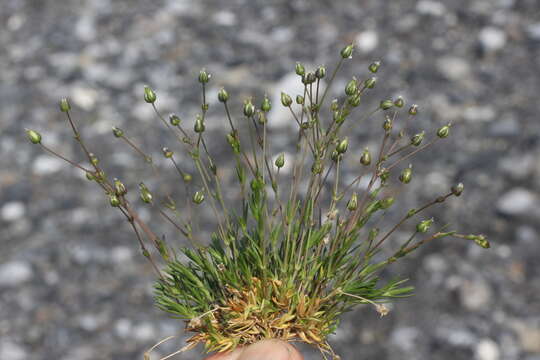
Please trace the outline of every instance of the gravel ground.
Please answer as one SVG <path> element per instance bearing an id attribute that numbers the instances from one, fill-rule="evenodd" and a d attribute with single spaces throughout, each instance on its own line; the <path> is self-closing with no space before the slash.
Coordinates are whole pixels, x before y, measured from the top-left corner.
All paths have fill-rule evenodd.
<path id="1" fill-rule="evenodd" d="M 465 195 L 430 213 L 438 219 L 455 224 L 458 228 L 488 235 L 493 247 L 487 252 L 466 242 L 448 240 L 435 243 L 393 267 L 385 276 L 405 274 L 417 288 L 415 297 L 394 303 L 390 314 L 381 320 L 370 307 L 360 308 L 345 318 L 331 342 L 344 359 L 415 359 L 540 360 L 540 199 L 540 128 L 538 95 L 540 91 L 540 3 L 536 0 L 379 1 L 325 0 L 144 1 L 140 0 L 46 1 L 0 0 L 0 10 L 0 229 L 0 360 L 45 359 L 142 359 L 143 351 L 162 338 L 179 332 L 183 325 L 152 307 L 152 272 L 137 252 L 128 225 L 81 175 L 27 143 L 23 128 L 39 129 L 48 144 L 71 158 L 82 159 L 55 104 L 60 97 L 69 96 L 88 143 L 103 160 L 108 172 L 136 184 L 146 166 L 110 134 L 112 124 L 122 127 L 157 159 L 161 147 L 173 141 L 161 128 L 140 95 L 143 84 L 150 84 L 157 90 L 162 111 L 177 111 L 184 119 L 193 119 L 199 99 L 196 75 L 202 65 L 214 73 L 210 95 L 214 99 L 219 85 L 225 85 L 237 100 L 291 88 L 291 73 L 297 60 L 313 65 L 335 65 L 339 49 L 348 41 L 357 41 L 357 52 L 336 83 L 336 93 L 351 75 L 366 76 L 369 61 L 383 60 L 378 88 L 363 105 L 368 109 L 384 96 L 401 95 L 421 105 L 415 129 L 432 129 L 452 120 L 452 138 L 415 161 L 415 179 L 400 199 L 405 209 L 433 197 L 457 181 L 465 182 Z M 378 126 L 371 122 L 350 136 L 355 148 L 373 144 Z M 290 149 L 291 140 L 277 134 L 290 131 L 282 113 L 275 112 L 275 144 Z M 161 180 L 148 182 L 165 190 L 175 189 L 172 171 L 160 162 Z M 222 116 L 211 111 L 207 124 L 212 134 L 224 129 Z M 167 235 L 173 233 L 153 213 L 141 213 Z M 155 353 L 164 355 L 183 345 L 183 335 Z M 313 349 L 305 348 L 306 360 L 321 358 Z M 200 359 L 200 352 L 192 351 L 177 358 Z M 212 149 L 221 151 L 217 137 Z M 204 213 L 203 223 L 211 217 Z"/>

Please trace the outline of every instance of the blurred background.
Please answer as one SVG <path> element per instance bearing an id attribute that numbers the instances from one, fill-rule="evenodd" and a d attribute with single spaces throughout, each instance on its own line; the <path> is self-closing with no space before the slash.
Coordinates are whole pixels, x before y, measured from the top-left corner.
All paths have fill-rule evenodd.
<path id="1" fill-rule="evenodd" d="M 536 0 L 379 1 L 315 0 L 155 0 L 76 0 L 70 1 L 0 0 L 0 283 L 0 360 L 46 359 L 142 359 L 143 351 L 166 336 L 182 333 L 180 337 L 159 348 L 156 359 L 184 346 L 183 324 L 152 307 L 153 272 L 140 255 L 129 226 L 98 189 L 80 173 L 28 143 L 23 128 L 38 129 L 48 145 L 78 162 L 83 158 L 56 103 L 60 98 L 68 95 L 88 146 L 98 155 L 110 175 L 123 179 L 132 189 L 141 179 L 163 191 L 175 191 L 180 184 L 169 164 L 161 160 L 160 148 L 176 146 L 142 98 L 143 85 L 148 84 L 156 90 L 161 111 L 175 111 L 190 127 L 200 106 L 200 89 L 196 77 L 202 65 L 213 74 L 209 94 L 211 110 L 207 122 L 213 151 L 224 149 L 223 132 L 227 126 L 214 95 L 225 85 L 233 99 L 233 111 L 239 115 L 241 101 L 250 95 L 258 105 L 264 93 L 294 92 L 294 62 L 301 61 L 311 68 L 325 63 L 330 74 L 339 57 L 339 50 L 351 40 L 357 44 L 353 59 L 347 62 L 331 91 L 339 95 L 350 76 L 368 77 L 367 65 L 374 60 L 382 60 L 377 88 L 363 99 L 363 109 L 372 109 L 383 98 L 403 95 L 408 104 L 418 102 L 420 111 L 411 127 L 431 133 L 451 120 L 453 135 L 414 161 L 415 176 L 396 207 L 403 211 L 431 199 L 459 181 L 465 183 L 465 194 L 426 214 L 463 232 L 485 233 L 493 245 L 487 252 L 470 242 L 447 239 L 430 244 L 391 268 L 384 277 L 406 276 L 417 289 L 414 297 L 394 302 L 390 314 L 381 319 L 372 307 L 361 307 L 344 317 L 339 331 L 329 340 L 343 359 L 413 359 L 540 360 L 540 159 L 540 102 L 540 3 Z M 270 118 L 275 151 L 294 151 L 293 121 L 276 110 Z M 157 181 L 140 158 L 110 133 L 113 125 L 121 126 L 131 138 L 155 158 L 163 176 Z M 374 149 L 381 134 L 379 117 L 361 126 L 351 136 L 350 150 L 359 154 L 365 145 Z M 141 214 L 174 244 L 179 237 L 149 209 L 141 206 Z M 178 359 L 202 359 L 200 348 L 181 355 Z M 302 346 L 307 360 L 321 358 L 316 350 Z M 210 214 L 202 211 L 202 224 L 210 223 Z M 235 174 L 224 172 L 223 179 L 232 183 Z M 227 156 L 220 165 L 229 165 Z"/>

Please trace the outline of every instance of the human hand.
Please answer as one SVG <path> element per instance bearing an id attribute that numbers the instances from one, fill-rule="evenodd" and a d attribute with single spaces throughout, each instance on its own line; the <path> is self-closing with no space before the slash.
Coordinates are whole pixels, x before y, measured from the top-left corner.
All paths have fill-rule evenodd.
<path id="1" fill-rule="evenodd" d="M 215 354 L 203 360 L 303 360 L 303 357 L 294 346 L 284 341 L 275 339 L 269 339 L 267 340 L 263 340 L 246 347 L 238 347 L 232 352 Z"/>

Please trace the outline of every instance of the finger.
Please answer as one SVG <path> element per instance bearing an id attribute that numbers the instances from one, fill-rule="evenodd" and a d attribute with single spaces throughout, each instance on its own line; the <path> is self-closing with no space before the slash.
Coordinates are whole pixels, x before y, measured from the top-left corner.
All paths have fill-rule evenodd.
<path id="1" fill-rule="evenodd" d="M 235 351 L 223 353 L 217 353 L 206 358 L 203 360 L 237 360 L 242 352 L 244 350 L 240 347 L 239 347 L 234 350 Z"/>
<path id="2" fill-rule="evenodd" d="M 302 356 L 295 347 L 284 341 L 273 339 L 263 340 L 244 348 L 237 360 L 303 360 Z"/>

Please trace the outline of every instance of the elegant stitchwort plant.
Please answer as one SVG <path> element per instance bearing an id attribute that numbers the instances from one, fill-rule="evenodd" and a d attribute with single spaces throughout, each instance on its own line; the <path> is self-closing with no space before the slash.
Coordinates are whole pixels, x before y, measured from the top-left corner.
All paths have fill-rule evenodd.
<path id="1" fill-rule="evenodd" d="M 82 171 L 101 188 L 110 205 L 122 213 L 132 227 L 143 256 L 149 260 L 157 275 L 155 298 L 158 307 L 185 322 L 187 331 L 194 333 L 181 352 L 203 342 L 208 351 L 223 352 L 267 338 L 306 342 L 319 348 L 324 356 L 338 357 L 327 342 L 327 337 L 336 330 L 341 315 L 359 304 L 369 304 L 383 316 L 389 311 L 383 304 L 391 299 L 410 295 L 412 288 L 404 285 L 406 278 L 384 282 L 376 275 L 388 265 L 406 256 L 424 244 L 445 237 L 454 237 L 472 241 L 486 249 L 490 244 L 483 235 L 463 235 L 444 226 L 437 228 L 433 219 L 421 218 L 425 209 L 462 194 L 464 186 L 459 182 L 445 193 L 414 209 L 406 210 L 394 226 L 381 226 L 381 217 L 396 205 L 388 184 L 400 182 L 405 188 L 414 178 L 413 166 L 408 163 L 414 155 L 451 135 L 451 124 L 444 125 L 432 134 L 423 131 L 415 134 L 409 133 L 409 124 L 419 111 L 417 105 L 406 106 L 403 98 L 383 99 L 376 109 L 358 113 L 359 104 L 376 84 L 380 61 L 368 65 L 370 75 L 364 79 L 353 78 L 347 83 L 341 96 L 328 102 L 330 88 L 340 68 L 353 55 L 353 44 L 341 49 L 339 62 L 330 75 L 323 66 L 309 72 L 300 62 L 296 64 L 295 71 L 303 85 L 301 94 L 281 94 L 281 104 L 272 104 L 266 95 L 258 104 L 251 98 L 244 100 L 240 116 L 232 117 L 228 93 L 224 88 L 217 92 L 230 131 L 221 138 L 228 143 L 236 166 L 237 188 L 225 190 L 220 181 L 220 172 L 208 146 L 205 124 L 208 110 L 207 89 L 211 74 L 201 69 L 198 78 L 202 92 L 201 110 L 190 126 L 174 114 L 164 118 L 157 106 L 159 96 L 149 87 L 144 88 L 143 97 L 169 132 L 178 140 L 180 149 L 188 154 L 192 164 L 180 162 L 171 148 L 163 148 L 162 153 L 185 186 L 185 207 L 180 209 L 170 195 L 157 196 L 144 182 L 139 183 L 138 198 L 119 180 L 108 176 L 84 141 L 71 113 L 71 107 L 67 99 L 60 100 L 60 110 L 65 113 L 70 127 L 88 162 L 80 164 L 65 157 L 47 146 L 38 132 L 27 129 L 28 140 Z M 298 129 L 296 156 L 273 155 L 268 127 L 272 105 L 286 107 Z M 136 201 L 151 207 L 176 228 L 192 245 L 181 249 L 162 238 L 137 214 Z M 366 120 L 381 121 L 382 139 L 376 152 L 366 148 L 355 154 L 350 144 L 353 140 L 346 137 L 357 126 Z M 210 239 L 201 241 L 194 209 L 198 206 L 209 206 L 217 221 Z M 397 248 L 381 253 L 382 246 L 406 222 L 417 224 L 409 237 Z M 152 158 L 145 153 L 120 128 L 112 127 L 113 135 L 130 147 L 155 169 Z M 353 158 L 357 175 L 351 183 L 344 183 L 343 178 L 346 157 Z M 239 194 L 238 204 L 226 204 L 224 192 Z M 328 77 L 328 83 L 325 87 L 321 80 Z M 282 171 L 287 164 L 291 172 Z"/>

